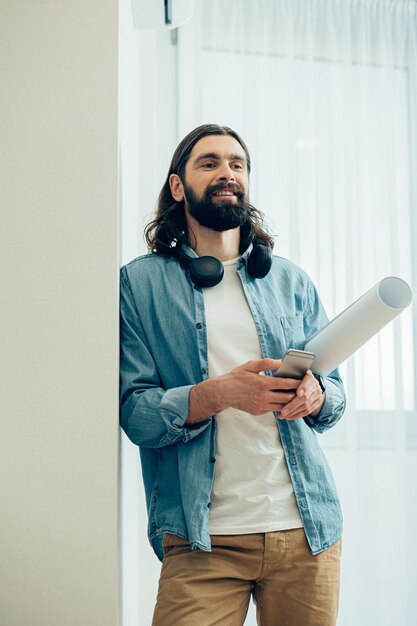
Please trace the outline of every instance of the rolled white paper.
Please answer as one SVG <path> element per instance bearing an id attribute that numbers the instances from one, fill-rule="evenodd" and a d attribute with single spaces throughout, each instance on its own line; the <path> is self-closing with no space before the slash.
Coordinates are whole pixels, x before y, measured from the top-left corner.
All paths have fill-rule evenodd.
<path id="1" fill-rule="evenodd" d="M 395 277 L 386 277 L 378 283 L 333 319 L 322 329 L 308 339 L 304 349 L 317 354 L 310 369 L 316 373 L 326 376 L 345 360 L 388 323 L 403 311 L 410 303 L 412 299 L 412 292 L 410 286 L 402 279 Z"/>

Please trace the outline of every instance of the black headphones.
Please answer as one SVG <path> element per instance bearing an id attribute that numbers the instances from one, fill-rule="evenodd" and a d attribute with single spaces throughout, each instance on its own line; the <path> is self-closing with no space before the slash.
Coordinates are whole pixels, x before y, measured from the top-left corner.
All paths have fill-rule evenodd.
<path id="1" fill-rule="evenodd" d="M 214 286 L 221 282 L 224 274 L 224 267 L 220 260 L 211 256 L 191 257 L 182 250 L 180 245 L 171 248 L 172 253 L 177 259 L 182 267 L 189 269 L 191 280 L 196 287 L 201 287 L 205 288 Z M 272 263 L 272 251 L 269 247 L 260 244 L 254 245 L 247 260 L 247 270 L 250 276 L 254 278 L 263 278 L 269 273 Z"/>

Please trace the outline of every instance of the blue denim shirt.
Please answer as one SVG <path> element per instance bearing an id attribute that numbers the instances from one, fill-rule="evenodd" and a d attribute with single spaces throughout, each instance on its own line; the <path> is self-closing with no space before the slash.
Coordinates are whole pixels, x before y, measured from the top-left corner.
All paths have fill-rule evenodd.
<path id="1" fill-rule="evenodd" d="M 147 533 L 158 558 L 163 559 L 162 539 L 165 532 L 173 533 L 189 541 L 191 548 L 211 551 L 208 511 L 214 475 L 213 459 L 216 453 L 216 420 L 213 416 L 191 428 L 184 426 L 188 413 L 189 394 L 193 386 L 208 377 L 208 353 L 203 290 L 193 286 L 188 273 L 175 258 L 148 254 L 132 261 L 121 269 L 121 425 L 131 441 L 139 446 L 149 520 Z M 336 369 L 324 381 L 326 392 L 324 404 L 317 418 L 309 416 L 292 421 L 276 420 L 306 537 L 313 554 L 321 552 L 338 540 L 342 531 L 342 515 L 332 475 L 316 436 L 336 423 L 344 412 L 345 398 L 339 373 Z M 327 323 L 327 318 L 313 283 L 301 269 L 282 257 L 274 256 L 272 269 L 264 279 L 254 279 L 246 272 L 246 263 L 251 247 L 237 261 L 237 270 L 253 316 L 263 357 L 282 358 L 288 348 L 302 349 L 307 339 Z M 183 247 L 189 255 L 196 256 L 190 248 Z"/>

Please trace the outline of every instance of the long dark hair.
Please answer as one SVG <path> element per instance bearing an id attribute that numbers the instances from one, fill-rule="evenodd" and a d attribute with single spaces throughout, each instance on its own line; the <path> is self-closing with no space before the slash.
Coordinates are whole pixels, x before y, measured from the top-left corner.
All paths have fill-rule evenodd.
<path id="1" fill-rule="evenodd" d="M 179 144 L 173 156 L 167 177 L 158 198 L 156 217 L 145 227 L 145 238 L 149 251 L 163 255 L 171 255 L 170 250 L 173 242 L 182 243 L 187 243 L 187 226 L 183 201 L 176 202 L 171 193 L 169 182 L 170 174 L 177 174 L 184 183 L 186 165 L 194 146 L 199 140 L 208 135 L 229 135 L 236 139 L 242 147 L 245 153 L 249 174 L 251 165 L 249 152 L 247 146 L 237 133 L 228 127 L 214 124 L 204 124 L 191 131 Z M 254 207 L 250 205 L 249 217 L 247 221 L 241 228 L 241 253 L 251 243 L 264 245 L 272 249 L 274 244 L 273 239 L 265 227 L 263 214 Z"/>

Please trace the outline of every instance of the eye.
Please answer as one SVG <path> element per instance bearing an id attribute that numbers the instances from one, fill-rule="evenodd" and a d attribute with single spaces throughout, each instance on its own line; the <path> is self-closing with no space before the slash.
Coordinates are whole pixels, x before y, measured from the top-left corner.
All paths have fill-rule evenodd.
<path id="1" fill-rule="evenodd" d="M 202 167 L 206 169 L 211 169 L 215 167 L 215 164 L 212 162 L 207 162 L 202 164 Z"/>
<path id="2" fill-rule="evenodd" d="M 243 164 L 239 162 L 235 162 L 237 163 L 232 164 L 232 167 L 237 170 L 243 170 L 244 168 Z"/>

